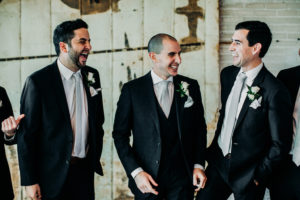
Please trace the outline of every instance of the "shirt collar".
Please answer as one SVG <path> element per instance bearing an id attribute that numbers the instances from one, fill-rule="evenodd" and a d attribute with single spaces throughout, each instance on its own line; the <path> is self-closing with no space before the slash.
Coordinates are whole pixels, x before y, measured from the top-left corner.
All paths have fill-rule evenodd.
<path id="1" fill-rule="evenodd" d="M 72 76 L 73 74 L 77 73 L 81 73 L 81 70 L 79 70 L 76 72 L 74 72 L 66 67 L 66 66 L 63 65 L 59 59 L 58 57 L 57 62 L 57 64 L 60 72 L 63 77 L 67 80 L 69 80 Z"/>
<path id="2" fill-rule="evenodd" d="M 164 81 L 164 79 L 163 79 L 156 74 L 152 69 L 151 72 L 151 76 L 153 81 L 153 85 L 154 85 L 162 81 Z M 173 76 L 170 76 L 166 81 L 174 82 L 173 81 Z"/>
<path id="3" fill-rule="evenodd" d="M 259 65 L 252 69 L 246 72 L 243 73 L 245 73 L 247 77 L 248 82 L 249 81 L 253 81 L 256 77 L 262 68 L 263 67 L 263 63 L 262 61 Z M 241 68 L 239 72 L 240 73 L 242 73 L 243 72 L 242 68 Z"/>

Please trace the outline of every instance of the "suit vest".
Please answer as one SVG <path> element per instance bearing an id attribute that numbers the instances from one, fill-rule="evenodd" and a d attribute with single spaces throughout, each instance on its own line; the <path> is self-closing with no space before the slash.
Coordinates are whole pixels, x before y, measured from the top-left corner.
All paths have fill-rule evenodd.
<path id="1" fill-rule="evenodd" d="M 187 177 L 186 167 L 185 166 L 181 148 L 179 137 L 178 129 L 178 125 L 176 117 L 176 108 L 174 100 L 173 100 L 169 116 L 167 119 L 159 104 L 157 100 L 156 102 L 160 127 L 161 147 L 162 151 L 161 152 L 161 156 L 158 177 L 160 183 L 164 182 L 167 184 L 170 177 L 178 178 L 183 177 L 181 178 Z"/>

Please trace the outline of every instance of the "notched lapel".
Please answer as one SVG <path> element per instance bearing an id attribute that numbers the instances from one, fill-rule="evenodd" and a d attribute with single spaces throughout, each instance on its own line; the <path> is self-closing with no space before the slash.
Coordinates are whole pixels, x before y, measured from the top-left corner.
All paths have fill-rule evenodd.
<path id="1" fill-rule="evenodd" d="M 238 127 L 248 110 L 250 106 L 251 102 L 248 97 L 247 95 L 246 98 L 239 115 L 238 120 L 237 118 L 236 128 Z M 263 67 L 254 80 L 251 86 L 252 88 L 252 86 L 256 86 L 260 87 L 260 94 L 263 90 L 260 86 L 260 85 L 263 81 L 266 73 L 266 69 L 263 65 Z"/>
<path id="2" fill-rule="evenodd" d="M 158 134 L 159 133 L 160 133 L 159 121 L 156 104 L 156 96 L 154 91 L 153 82 L 150 71 L 145 77 L 144 81 L 141 85 L 140 87 L 141 87 L 143 92 L 140 94 L 143 94 L 143 105 L 144 103 L 144 102 L 148 102 L 148 103 L 145 108 L 146 110 L 147 108 L 146 113 L 148 112 L 152 119 L 154 124 Z"/>
<path id="3" fill-rule="evenodd" d="M 179 86 L 180 81 L 179 81 L 177 76 L 175 76 L 173 80 L 174 82 L 174 96 L 173 103 L 175 103 L 176 109 L 176 113 L 178 126 L 178 130 L 180 139 L 181 139 L 182 132 L 181 134 L 182 120 L 183 116 L 184 104 L 187 99 L 187 97 L 186 96 L 182 97 L 180 96 L 180 92 L 176 91 L 180 89 Z"/>
<path id="4" fill-rule="evenodd" d="M 66 118 L 70 123 L 71 124 L 70 120 L 70 116 L 68 107 L 65 93 L 60 73 L 57 65 L 57 61 L 55 61 L 55 63 L 53 65 L 53 84 L 54 90 L 56 94 L 57 102 L 61 108 L 62 112 L 63 110 L 64 115 Z"/>

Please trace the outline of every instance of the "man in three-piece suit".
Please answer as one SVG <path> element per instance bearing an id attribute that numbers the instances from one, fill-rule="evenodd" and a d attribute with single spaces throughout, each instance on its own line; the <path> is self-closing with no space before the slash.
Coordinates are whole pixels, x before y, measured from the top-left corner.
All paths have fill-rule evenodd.
<path id="1" fill-rule="evenodd" d="M 165 34 L 157 34 L 151 38 L 148 44 L 148 52 L 153 64 L 152 71 L 142 77 L 124 84 L 117 106 L 114 124 L 113 136 L 115 145 L 120 159 L 124 167 L 129 179 L 129 187 L 137 200 L 152 199 L 183 200 L 193 199 L 194 188 L 193 184 L 198 186 L 197 190 L 204 187 L 206 179 L 203 169 L 204 164 L 204 151 L 206 147 L 206 127 L 200 89 L 197 81 L 177 74 L 181 59 L 180 55 L 181 49 L 176 39 L 169 35 Z M 133 142 L 130 146 L 130 137 L 132 133 Z"/>
<path id="2" fill-rule="evenodd" d="M 21 180 L 21 185 L 26 186 L 27 195 L 32 199 L 56 199 L 89 200 L 94 199 L 94 172 L 103 175 L 100 159 L 102 149 L 103 137 L 104 132 L 102 126 L 104 119 L 100 81 L 98 71 L 85 65 L 91 48 L 88 26 L 83 20 L 78 19 L 73 21 L 66 21 L 58 25 L 54 32 L 53 40 L 58 59 L 53 63 L 34 73 L 27 78 L 21 97 L 21 110 L 26 116 L 21 122 L 17 133 L 18 145 L 18 152 Z"/>
<path id="3" fill-rule="evenodd" d="M 297 133 L 297 131 L 300 127 L 299 123 L 299 116 L 300 102 L 300 92 L 299 88 L 300 84 L 300 66 L 296 66 L 291 68 L 280 71 L 277 77 L 280 81 L 281 80 L 288 90 L 290 94 L 294 111 L 294 122 L 293 126 L 294 140 L 290 154 L 287 157 L 280 167 L 274 173 L 270 189 L 270 195 L 272 200 L 279 200 L 283 199 L 296 200 L 300 200 L 300 189 L 299 185 L 300 179 L 300 144 L 300 140 L 299 129 Z"/>
<path id="4" fill-rule="evenodd" d="M 233 57 L 233 66 L 226 67 L 221 73 L 221 99 L 222 107 L 215 135 L 207 153 L 208 166 L 206 170 L 207 180 L 206 187 L 198 193 L 197 199 L 202 200 L 226 200 L 233 192 L 235 200 L 256 200 L 263 199 L 266 185 L 274 168 L 279 164 L 289 151 L 292 137 L 290 133 L 292 128 L 292 108 L 290 98 L 288 92 L 281 82 L 276 79 L 266 68 L 263 63 L 262 59 L 266 53 L 272 40 L 272 36 L 269 28 L 265 23 L 257 21 L 246 21 L 238 24 L 232 37 L 232 42 L 229 49 Z"/>

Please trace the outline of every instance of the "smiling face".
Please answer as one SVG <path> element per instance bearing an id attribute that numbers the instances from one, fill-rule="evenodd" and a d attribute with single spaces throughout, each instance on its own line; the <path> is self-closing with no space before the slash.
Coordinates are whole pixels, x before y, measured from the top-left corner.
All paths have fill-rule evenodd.
<path id="1" fill-rule="evenodd" d="M 92 47 L 91 48 L 89 33 L 87 29 L 85 28 L 79 28 L 81 29 L 74 30 L 74 36 L 71 41 L 71 45 L 68 45 L 68 53 L 70 61 L 79 68 L 85 67 L 88 56 L 88 55 Z"/>
<path id="2" fill-rule="evenodd" d="M 249 31 L 249 30 L 244 29 L 240 29 L 235 31 L 232 37 L 232 42 L 229 48 L 233 57 L 233 65 L 237 66 L 238 67 L 247 67 L 252 62 L 253 58 L 252 49 L 254 47 L 249 47 L 249 43 L 247 39 L 247 35 Z"/>
<path id="3" fill-rule="evenodd" d="M 149 54 L 150 57 L 154 63 L 153 71 L 160 77 L 165 80 L 171 76 L 176 76 L 178 72 L 179 65 L 181 64 L 181 58 L 180 53 L 181 55 L 181 50 L 180 46 L 177 41 L 172 40 L 167 38 L 166 38 L 162 40 L 163 47 L 160 53 L 158 54 L 151 52 Z"/>

